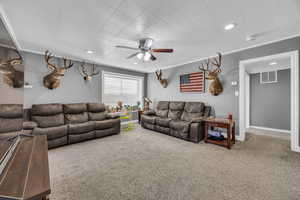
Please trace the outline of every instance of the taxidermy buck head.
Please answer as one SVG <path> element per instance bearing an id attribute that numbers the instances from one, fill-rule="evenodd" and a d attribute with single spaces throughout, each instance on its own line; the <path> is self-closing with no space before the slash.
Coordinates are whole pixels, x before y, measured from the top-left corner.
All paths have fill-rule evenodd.
<path id="1" fill-rule="evenodd" d="M 0 73 L 4 74 L 3 75 L 3 79 L 4 83 L 14 88 L 20 88 L 24 86 L 24 72 L 22 71 L 17 71 L 14 66 L 22 64 L 22 58 L 18 51 L 15 51 L 17 55 L 17 57 L 15 58 L 3 61 L 0 61 Z"/>
<path id="2" fill-rule="evenodd" d="M 100 71 L 97 71 L 96 73 L 95 69 L 95 65 L 93 63 L 92 67 L 92 71 L 90 72 L 89 73 L 86 67 L 85 68 L 85 63 L 81 64 L 81 65 L 79 70 L 85 81 L 91 81 L 94 75 L 95 76 L 96 76 L 100 74 Z"/>
<path id="3" fill-rule="evenodd" d="M 44 86 L 49 89 L 54 89 L 59 87 L 61 78 L 62 78 L 67 70 L 68 69 L 72 67 L 74 63 L 73 64 L 71 60 L 64 59 L 66 58 L 63 59 L 64 63 L 64 67 L 59 67 L 51 63 L 50 62 L 50 61 L 53 57 L 51 53 L 48 52 L 50 51 L 46 51 L 45 54 L 45 60 L 47 64 L 48 70 L 49 68 L 52 72 L 46 76 L 44 77 L 43 82 Z"/>
<path id="4" fill-rule="evenodd" d="M 221 53 L 218 53 L 218 58 L 207 59 L 205 62 L 205 66 L 204 66 L 203 62 L 199 68 L 202 72 L 203 71 L 207 80 L 212 80 L 209 87 L 209 91 L 212 95 L 216 96 L 222 93 L 223 89 L 222 85 L 218 77 L 218 76 L 222 71 L 220 67 L 221 67 L 221 63 L 222 57 Z M 211 64 L 216 68 L 212 69 L 211 68 Z"/>
<path id="5" fill-rule="evenodd" d="M 163 87 L 164 88 L 166 88 L 168 86 L 168 82 L 167 79 L 163 79 L 162 76 L 162 70 L 159 70 L 155 72 L 157 79 L 158 81 L 159 79 L 160 83 Z"/>

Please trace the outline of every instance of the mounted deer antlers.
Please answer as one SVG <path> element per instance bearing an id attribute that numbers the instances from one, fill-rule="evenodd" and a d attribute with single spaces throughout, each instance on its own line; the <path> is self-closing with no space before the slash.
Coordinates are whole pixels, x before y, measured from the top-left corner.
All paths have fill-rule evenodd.
<path id="1" fill-rule="evenodd" d="M 44 77 L 43 82 L 45 87 L 49 89 L 54 89 L 59 87 L 61 78 L 63 77 L 66 70 L 72 67 L 73 65 L 72 61 L 65 58 L 63 58 L 64 63 L 64 67 L 58 67 L 50 62 L 50 61 L 53 57 L 53 55 L 47 50 L 45 53 L 45 60 L 47 64 L 48 69 L 52 70 L 52 72 L 46 76 Z"/>
<path id="2" fill-rule="evenodd" d="M 159 80 L 161 85 L 164 87 L 162 88 L 166 88 L 168 86 L 168 82 L 167 79 L 163 79 L 162 76 L 162 70 L 159 70 L 155 72 L 156 76 L 157 76 L 157 80 Z"/>
<path id="3" fill-rule="evenodd" d="M 20 88 L 24 86 L 24 72 L 22 71 L 17 71 L 14 67 L 15 65 L 19 65 L 22 64 L 22 58 L 20 54 L 16 49 L 15 51 L 18 56 L 15 58 L 0 62 L 0 73 L 4 74 L 3 75 L 3 81 L 8 85 L 14 88 Z"/>
<path id="4" fill-rule="evenodd" d="M 95 71 L 95 67 L 94 63 L 92 66 L 92 70 L 91 73 L 88 72 L 85 66 L 85 63 L 82 63 L 80 67 L 82 68 L 80 69 L 79 70 L 85 81 L 91 81 L 93 76 L 96 76 L 100 74 L 100 71 L 95 72 L 97 71 Z"/>
<path id="5" fill-rule="evenodd" d="M 207 59 L 205 62 L 205 67 L 203 63 L 202 62 L 200 67 L 199 65 L 199 69 L 204 72 L 205 76 L 205 78 L 212 81 L 209 87 L 209 91 L 212 95 L 216 96 L 220 94 L 223 90 L 222 84 L 221 83 L 218 77 L 219 73 L 223 72 L 222 71 L 220 67 L 221 67 L 222 56 L 221 53 L 218 52 L 218 58 Z M 210 63 L 212 63 L 212 65 L 216 67 L 214 70 L 210 69 Z"/>

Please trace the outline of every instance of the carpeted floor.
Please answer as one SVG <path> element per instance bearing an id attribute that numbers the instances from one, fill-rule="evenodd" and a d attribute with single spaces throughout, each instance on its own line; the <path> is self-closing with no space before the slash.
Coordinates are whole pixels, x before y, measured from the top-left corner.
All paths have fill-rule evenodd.
<path id="1" fill-rule="evenodd" d="M 300 200 L 300 154 L 289 151 L 289 141 L 263 136 L 250 136 L 247 142 L 237 144 L 230 150 L 210 144 L 201 143 L 195 144 L 165 135 L 140 128 L 135 130 L 104 138 L 58 148 L 49 151 L 49 158 L 52 192 L 50 200 L 188 200 Z"/>

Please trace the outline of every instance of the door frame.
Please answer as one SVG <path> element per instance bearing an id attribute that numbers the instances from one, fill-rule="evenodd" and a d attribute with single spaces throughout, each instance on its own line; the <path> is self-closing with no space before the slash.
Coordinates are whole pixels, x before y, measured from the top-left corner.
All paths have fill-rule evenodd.
<path id="1" fill-rule="evenodd" d="M 276 59 L 284 57 L 290 57 L 291 63 L 290 69 L 291 71 L 291 129 L 290 133 L 291 137 L 291 150 L 296 152 L 300 152 L 299 139 L 299 78 L 299 50 L 289 52 L 277 54 L 245 60 L 241 60 L 239 63 L 239 85 L 240 83 L 239 92 L 239 133 L 239 137 L 243 142 L 246 138 L 246 129 L 250 127 L 250 76 L 246 69 L 246 64 L 273 59 Z"/>

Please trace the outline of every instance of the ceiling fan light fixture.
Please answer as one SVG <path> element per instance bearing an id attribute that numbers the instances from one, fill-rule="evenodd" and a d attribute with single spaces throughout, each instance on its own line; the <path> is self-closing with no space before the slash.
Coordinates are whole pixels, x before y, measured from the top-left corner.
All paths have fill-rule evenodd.
<path id="1" fill-rule="evenodd" d="M 145 55 L 141 52 L 136 55 L 139 60 L 141 60 L 144 56 Z"/>
<path id="2" fill-rule="evenodd" d="M 145 40 L 145 46 L 146 48 L 150 48 L 151 47 L 153 43 L 153 39 L 149 38 L 148 38 L 146 39 Z"/>
<path id="3" fill-rule="evenodd" d="M 224 26 L 224 30 L 228 31 L 233 29 L 238 25 L 235 23 L 230 23 Z"/>
<path id="4" fill-rule="evenodd" d="M 151 54 L 149 52 L 145 52 L 144 59 L 144 61 L 149 61 L 151 57 Z"/>

